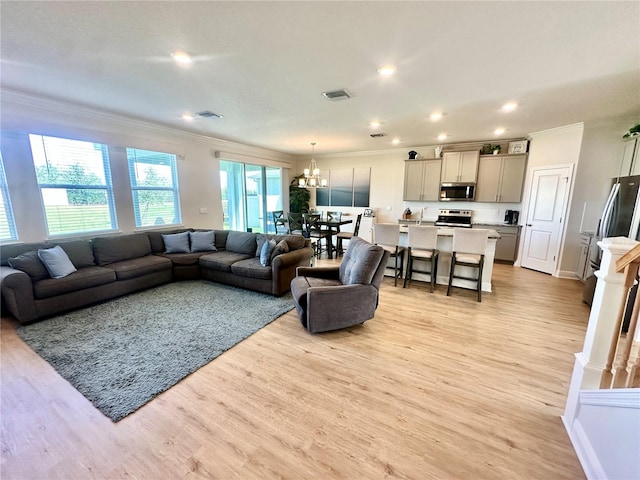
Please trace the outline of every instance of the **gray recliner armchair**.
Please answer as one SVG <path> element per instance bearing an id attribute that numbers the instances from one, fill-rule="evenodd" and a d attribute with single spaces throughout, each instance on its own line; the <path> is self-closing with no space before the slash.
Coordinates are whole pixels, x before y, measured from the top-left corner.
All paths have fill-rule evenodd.
<path id="1" fill-rule="evenodd" d="M 296 276 L 291 282 L 291 290 L 299 317 L 303 326 L 311 333 L 335 330 L 363 323 L 373 317 L 378 304 L 378 295 L 389 253 L 381 247 L 370 243 L 358 237 L 354 237 L 350 242 L 347 250 L 339 266 L 323 267 L 298 267 Z"/>

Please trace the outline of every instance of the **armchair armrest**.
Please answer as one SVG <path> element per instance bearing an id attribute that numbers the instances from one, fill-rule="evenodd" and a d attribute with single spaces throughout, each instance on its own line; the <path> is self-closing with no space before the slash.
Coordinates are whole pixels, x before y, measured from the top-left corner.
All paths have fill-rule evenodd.
<path id="1" fill-rule="evenodd" d="M 307 329 L 311 333 L 340 329 L 362 323 L 374 317 L 377 304 L 378 290 L 372 285 L 355 284 L 349 285 L 314 287 L 309 288 L 307 292 Z"/>

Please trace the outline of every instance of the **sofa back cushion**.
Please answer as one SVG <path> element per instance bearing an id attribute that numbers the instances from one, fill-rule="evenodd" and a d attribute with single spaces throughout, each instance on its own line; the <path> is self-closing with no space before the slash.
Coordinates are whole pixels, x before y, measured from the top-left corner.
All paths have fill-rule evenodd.
<path id="1" fill-rule="evenodd" d="M 248 254 L 252 256 L 252 257 L 256 255 L 257 244 L 256 241 L 256 234 L 248 232 L 233 231 L 229 231 L 226 243 L 226 250 L 230 252 Z"/>
<path id="2" fill-rule="evenodd" d="M 372 244 L 358 237 L 353 237 L 349 242 L 348 248 L 340 265 L 339 272 L 339 276 L 341 283 L 346 285 L 355 284 L 371 284 L 375 274 L 384 256 L 384 249 L 380 246 Z"/>
<path id="3" fill-rule="evenodd" d="M 92 240 L 95 260 L 100 267 L 115 262 L 142 257 L 152 253 L 149 237 L 143 233 L 106 237 L 97 237 Z"/>
<path id="4" fill-rule="evenodd" d="M 226 244 L 229 232 L 228 230 L 214 230 L 215 234 L 215 245 L 217 250 L 225 250 L 226 248 Z"/>
<path id="5" fill-rule="evenodd" d="M 92 245 L 90 240 L 72 240 L 70 241 L 65 241 L 53 243 L 49 246 L 59 245 L 65 252 L 73 264 L 77 269 L 90 266 L 95 266 L 95 260 Z"/>

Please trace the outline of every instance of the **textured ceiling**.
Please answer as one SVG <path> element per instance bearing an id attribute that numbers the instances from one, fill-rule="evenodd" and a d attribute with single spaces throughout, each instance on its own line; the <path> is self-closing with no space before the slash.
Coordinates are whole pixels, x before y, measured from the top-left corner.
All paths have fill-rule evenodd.
<path id="1" fill-rule="evenodd" d="M 439 132 L 450 134 L 445 143 L 492 139 L 497 126 L 506 128 L 506 139 L 577 122 L 599 122 L 622 117 L 640 120 L 640 2 L 179 2 L 0 2 L 1 87 L 61 99 L 220 138 L 290 153 L 308 154 L 313 140 L 318 153 L 397 148 L 389 142 L 394 136 L 402 140 L 398 147 L 436 144 Z M 169 57 L 175 49 L 190 52 L 197 61 L 188 68 L 180 68 Z M 354 98 L 336 103 L 324 99 L 322 91 L 347 88 Z M 185 124 L 180 115 L 208 110 L 224 115 L 223 119 L 199 119 Z M 396 76 L 381 79 L 375 69 L 388 62 L 399 67 Z M 379 120 L 387 137 L 372 140 L 369 121 Z M 521 104 L 513 113 L 502 113 L 500 106 L 511 99 Z M 428 115 L 436 109 L 446 113 L 439 123 L 430 122 Z"/>

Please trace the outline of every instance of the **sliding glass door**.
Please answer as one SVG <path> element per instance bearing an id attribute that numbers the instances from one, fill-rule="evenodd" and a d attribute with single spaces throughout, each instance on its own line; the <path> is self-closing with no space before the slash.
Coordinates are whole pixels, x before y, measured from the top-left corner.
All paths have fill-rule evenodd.
<path id="1" fill-rule="evenodd" d="M 280 168 L 268 167 L 221 160 L 220 168 L 221 187 L 225 229 L 244 231 L 250 229 L 254 232 L 274 232 L 271 210 L 282 210 L 282 172 Z"/>

